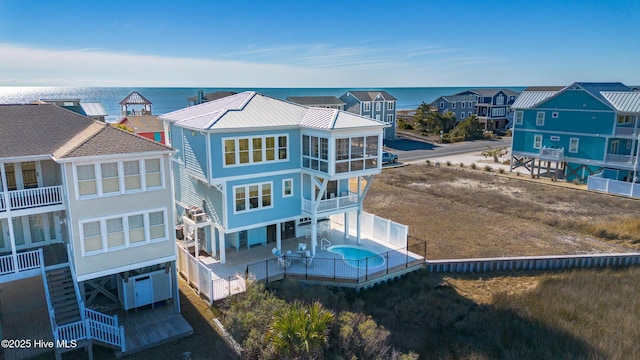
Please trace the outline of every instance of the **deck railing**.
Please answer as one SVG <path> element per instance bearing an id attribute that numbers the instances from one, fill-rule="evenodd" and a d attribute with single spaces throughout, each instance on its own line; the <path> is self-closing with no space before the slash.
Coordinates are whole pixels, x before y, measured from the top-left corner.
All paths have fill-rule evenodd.
<path id="1" fill-rule="evenodd" d="M 540 149 L 539 156 L 540 159 L 544 160 L 561 161 L 564 157 L 564 148 L 552 148 L 544 147 Z"/>
<path id="2" fill-rule="evenodd" d="M 616 126 L 614 135 L 631 135 L 635 136 L 638 130 L 639 129 L 632 126 Z"/>
<path id="3" fill-rule="evenodd" d="M 87 330 L 87 334 L 89 338 L 120 347 L 123 353 L 125 350 L 125 346 L 124 327 L 118 325 L 118 319 L 117 315 L 110 316 L 90 309 L 84 309 L 85 319 L 85 325 Z"/>
<path id="4" fill-rule="evenodd" d="M 321 200 L 318 203 L 317 212 L 320 213 L 344 209 L 357 206 L 358 204 L 358 195 L 355 193 L 350 193 L 346 195 L 329 199 Z M 304 198 L 304 211 L 311 213 L 312 211 L 312 201 Z"/>
<path id="5" fill-rule="evenodd" d="M 606 161 L 609 162 L 623 163 L 630 164 L 634 164 L 636 159 L 635 156 L 629 155 L 624 155 L 607 153 L 606 156 Z"/>
<path id="6" fill-rule="evenodd" d="M 38 249 L 29 251 L 17 253 L 15 257 L 12 255 L 5 255 L 0 257 L 0 275 L 4 275 L 12 273 L 16 273 L 39 268 L 43 265 L 43 253 L 42 249 Z"/>
<path id="7" fill-rule="evenodd" d="M 9 191 L 9 205 L 12 210 L 23 209 L 44 206 L 63 204 L 62 185 L 55 186 Z"/>

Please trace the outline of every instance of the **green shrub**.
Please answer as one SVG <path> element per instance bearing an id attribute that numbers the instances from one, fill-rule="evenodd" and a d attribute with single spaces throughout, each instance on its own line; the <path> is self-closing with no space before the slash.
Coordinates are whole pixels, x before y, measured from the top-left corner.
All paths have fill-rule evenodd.
<path id="1" fill-rule="evenodd" d="M 446 165 L 449 166 L 451 166 L 452 162 L 451 164 L 451 161 L 446 161 Z"/>
<path id="2" fill-rule="evenodd" d="M 502 168 L 499 168 L 498 172 L 501 174 L 504 174 L 505 172 L 506 171 Z"/>
<path id="3" fill-rule="evenodd" d="M 470 167 L 475 170 L 477 167 L 478 166 L 474 163 L 472 163 Z"/>
<path id="4" fill-rule="evenodd" d="M 484 171 L 491 172 L 492 170 L 492 169 L 489 165 L 485 165 L 483 169 Z"/>

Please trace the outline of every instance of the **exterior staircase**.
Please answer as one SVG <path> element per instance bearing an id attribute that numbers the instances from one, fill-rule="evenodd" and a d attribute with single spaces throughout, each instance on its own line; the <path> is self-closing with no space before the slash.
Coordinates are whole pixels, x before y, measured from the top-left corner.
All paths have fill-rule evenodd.
<path id="1" fill-rule="evenodd" d="M 55 325 L 60 326 L 80 321 L 82 320 L 80 308 L 70 267 L 66 266 L 64 267 L 45 271 L 46 282 L 48 289 L 50 300 L 50 305 L 53 310 L 53 317 L 52 321 Z"/>

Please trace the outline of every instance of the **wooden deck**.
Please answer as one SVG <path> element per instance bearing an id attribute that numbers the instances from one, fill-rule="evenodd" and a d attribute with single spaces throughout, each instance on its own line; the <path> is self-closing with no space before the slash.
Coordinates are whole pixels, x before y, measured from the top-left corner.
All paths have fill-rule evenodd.
<path id="1" fill-rule="evenodd" d="M 118 314 L 120 324 L 124 326 L 125 332 L 125 341 L 126 347 L 124 353 L 119 352 L 115 353 L 118 357 L 134 353 L 193 334 L 193 329 L 185 319 L 179 314 L 173 313 L 173 305 L 168 302 L 160 302 L 155 304 L 155 310 L 148 306 L 129 311 L 128 314 L 123 312 Z"/>

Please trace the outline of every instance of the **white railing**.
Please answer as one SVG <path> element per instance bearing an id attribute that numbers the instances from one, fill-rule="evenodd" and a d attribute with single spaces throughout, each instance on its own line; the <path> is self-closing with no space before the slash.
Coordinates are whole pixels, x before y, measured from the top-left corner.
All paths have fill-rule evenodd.
<path id="1" fill-rule="evenodd" d="M 588 177 L 587 186 L 587 190 L 597 191 L 632 197 L 636 198 L 640 198 L 640 183 L 636 183 L 603 178 L 601 173 Z"/>
<path id="2" fill-rule="evenodd" d="M 28 208 L 62 204 L 62 185 L 57 186 L 9 191 L 9 207 L 14 210 Z"/>
<path id="3" fill-rule="evenodd" d="M 123 353 L 125 350 L 125 346 L 124 327 L 118 325 L 118 319 L 117 315 L 111 316 L 89 309 L 84 308 L 85 320 L 85 324 L 88 337 L 109 344 L 120 347 Z"/>
<path id="4" fill-rule="evenodd" d="M 630 155 L 626 155 L 614 154 L 607 153 L 606 156 L 606 161 L 611 162 L 623 163 L 632 164 L 635 162 L 635 157 Z"/>
<path id="5" fill-rule="evenodd" d="M 634 126 L 626 126 L 628 127 L 622 126 L 616 126 L 615 129 L 615 135 L 636 135 L 638 129 L 633 127 Z"/>
<path id="6" fill-rule="evenodd" d="M 553 160 L 562 160 L 564 156 L 564 148 L 550 148 L 544 147 L 540 149 L 539 158 L 543 159 L 544 160 L 548 159 Z"/>
<path id="7" fill-rule="evenodd" d="M 43 253 L 42 249 L 38 249 L 15 254 L 15 259 L 13 255 L 0 256 L 0 275 L 20 272 L 38 268 L 43 265 Z"/>
<path id="8" fill-rule="evenodd" d="M 5 211 L 6 209 L 6 207 L 4 197 L 4 193 L 0 192 L 0 211 Z"/>
<path id="9" fill-rule="evenodd" d="M 71 323 L 60 326 L 56 326 L 54 333 L 54 337 L 56 342 L 63 341 L 68 341 L 66 342 L 82 340 L 87 338 L 86 326 L 84 322 L 81 320 L 76 322 Z"/>
<path id="10" fill-rule="evenodd" d="M 226 278 L 214 278 L 213 272 L 207 267 L 199 261 L 185 249 L 181 246 L 177 246 L 177 267 L 178 273 L 184 277 L 188 284 L 194 288 L 199 295 L 205 297 L 211 305 L 215 300 L 219 300 L 238 293 L 244 292 L 246 289 L 245 279 L 238 276 L 229 276 Z"/>
<path id="11" fill-rule="evenodd" d="M 349 195 L 328 199 L 318 201 L 317 213 L 327 212 L 331 211 L 344 209 L 357 206 L 358 204 L 358 197 L 357 193 L 350 193 Z M 312 201 L 304 198 L 304 211 L 311 213 L 312 211 Z"/>

